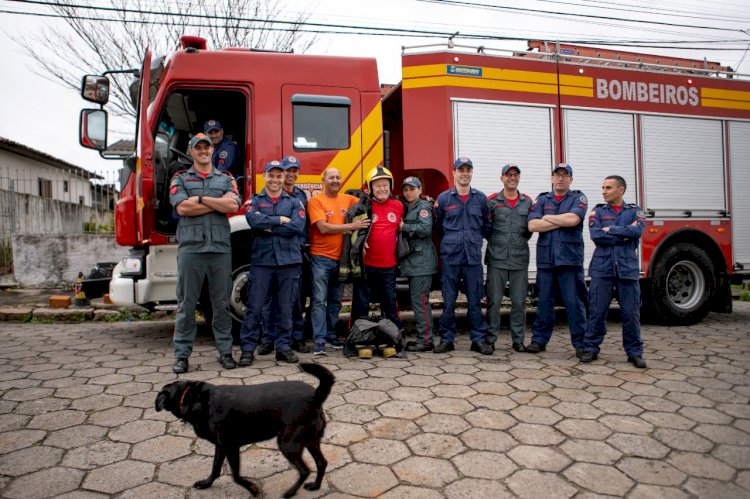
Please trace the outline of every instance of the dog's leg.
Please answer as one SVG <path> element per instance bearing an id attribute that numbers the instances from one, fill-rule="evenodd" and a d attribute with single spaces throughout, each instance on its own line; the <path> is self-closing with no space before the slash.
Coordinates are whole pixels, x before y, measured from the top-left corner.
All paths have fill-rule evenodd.
<path id="1" fill-rule="evenodd" d="M 310 474 L 310 470 L 304 462 L 302 458 L 302 453 L 305 447 L 298 442 L 287 440 L 282 441 L 283 436 L 279 434 L 278 445 L 279 443 L 279 448 L 292 465 L 299 473 L 299 477 L 292 487 L 284 493 L 283 498 L 289 498 L 294 496 Z"/>
<path id="2" fill-rule="evenodd" d="M 307 448 L 315 461 L 317 470 L 315 481 L 306 483 L 303 487 L 307 490 L 318 490 L 321 486 L 322 481 L 327 467 L 327 461 L 322 453 L 320 446 L 320 441 L 318 440 L 308 444 Z"/>
<path id="3" fill-rule="evenodd" d="M 255 483 L 240 476 L 240 459 L 239 448 L 234 448 L 234 447 L 227 450 L 227 457 L 234 481 L 245 488 L 254 496 L 258 496 L 260 489 Z"/>
<path id="4" fill-rule="evenodd" d="M 215 453 L 211 473 L 209 477 L 203 480 L 199 480 L 193 484 L 193 487 L 200 489 L 204 489 L 210 487 L 215 480 L 220 476 L 222 466 L 226 456 L 225 450 L 221 447 L 217 445 L 215 448 Z"/>

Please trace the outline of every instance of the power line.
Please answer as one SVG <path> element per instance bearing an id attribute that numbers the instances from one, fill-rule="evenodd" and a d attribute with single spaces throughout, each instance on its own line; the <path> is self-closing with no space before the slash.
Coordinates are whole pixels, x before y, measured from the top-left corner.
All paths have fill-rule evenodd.
<path id="1" fill-rule="evenodd" d="M 449 38 L 456 32 L 448 32 L 367 26 L 285 21 L 281 20 L 267 20 L 251 18 L 233 18 L 228 16 L 206 15 L 201 17 L 229 21 L 255 22 L 262 21 L 272 24 L 289 24 L 294 26 L 287 28 L 267 27 L 263 29 L 270 31 L 294 31 L 317 34 L 433 38 Z M 678 46 L 698 42 L 686 40 L 656 41 L 652 40 L 566 39 L 545 39 L 550 42 L 573 43 L 625 47 L 650 48 L 685 50 L 734 51 L 742 50 L 742 48 L 695 46 Z M 138 19 L 128 20 L 57 13 L 26 12 L 20 11 L 0 10 L 3 13 L 53 18 L 63 18 L 103 22 L 111 22 L 169 26 L 174 24 L 164 21 Z M 536 37 L 520 36 L 515 37 L 486 34 L 463 33 L 457 37 L 463 39 L 509 41 L 525 41 L 529 39 L 540 39 Z M 84 9 L 116 11 L 122 13 L 131 13 L 150 14 L 162 16 L 178 16 L 178 13 L 107 7 L 79 6 Z M 746 43 L 745 39 L 737 40 L 706 40 L 701 43 Z M 18 0 L 5 0 L 21 3 L 30 3 L 46 5 L 60 5 L 53 2 Z M 204 23 L 183 23 L 187 27 L 211 27 Z M 303 27 L 299 25 L 335 29 L 312 29 Z M 679 44 L 672 47 L 665 44 Z"/>
<path id="2" fill-rule="evenodd" d="M 653 7 L 645 7 L 635 6 L 631 4 L 594 0 L 582 0 L 590 3 L 583 3 L 569 2 L 558 0 L 535 0 L 539 2 L 566 5 L 590 8 L 642 13 L 663 16 L 675 16 L 683 18 L 703 19 L 725 21 L 742 22 L 735 16 L 712 16 L 706 15 L 700 12 L 681 10 L 677 11 L 673 9 L 665 9 Z M 590 4 L 601 4 L 604 6 L 594 5 Z"/>
<path id="3" fill-rule="evenodd" d="M 513 11 L 531 13 L 575 17 L 580 17 L 620 22 L 650 24 L 656 25 L 686 28 L 738 32 L 742 32 L 741 29 L 715 27 L 674 23 L 660 21 L 631 19 L 608 16 L 603 16 L 592 14 L 575 13 L 543 10 L 518 7 L 503 6 L 454 0 L 416 0 L 418 1 L 464 7 L 476 8 L 492 10 Z"/>

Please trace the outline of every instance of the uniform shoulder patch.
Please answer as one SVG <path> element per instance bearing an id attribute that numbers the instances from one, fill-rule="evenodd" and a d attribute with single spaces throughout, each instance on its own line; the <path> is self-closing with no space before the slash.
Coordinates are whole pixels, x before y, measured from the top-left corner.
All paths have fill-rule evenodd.
<path id="1" fill-rule="evenodd" d="M 224 151 L 220 152 L 219 156 L 221 159 L 225 159 L 228 155 L 228 153 L 227 151 Z"/>
<path id="2" fill-rule="evenodd" d="M 642 218 L 646 218 L 647 215 L 645 211 L 643 210 L 639 210 L 636 214 L 637 217 Z"/>
<path id="3" fill-rule="evenodd" d="M 172 178 L 173 180 L 178 176 L 188 171 L 186 170 L 188 169 L 181 169 L 183 170 L 179 170 L 173 174 Z"/>
<path id="4" fill-rule="evenodd" d="M 430 214 L 429 214 L 428 210 L 424 209 L 422 209 L 421 211 L 420 209 L 419 216 L 422 218 L 428 218 Z"/>
<path id="5" fill-rule="evenodd" d="M 585 195 L 581 195 L 579 198 L 580 203 L 588 204 L 588 201 Z"/>

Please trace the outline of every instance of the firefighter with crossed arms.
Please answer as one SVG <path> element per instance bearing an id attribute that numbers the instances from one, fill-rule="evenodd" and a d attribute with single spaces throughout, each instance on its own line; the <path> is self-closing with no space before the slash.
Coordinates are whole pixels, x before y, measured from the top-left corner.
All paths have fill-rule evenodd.
<path id="1" fill-rule="evenodd" d="M 196 334 L 195 310 L 204 280 L 208 279 L 208 288 L 213 309 L 212 327 L 220 357 L 219 361 L 224 369 L 236 368 L 232 355 L 231 315 L 229 309 L 229 298 L 231 287 L 231 251 L 230 228 L 226 214 L 236 212 L 241 202 L 235 182 L 231 174 L 215 169 L 211 162 L 213 147 L 211 140 L 200 132 L 189 141 L 189 151 L 194 163 L 189 169 L 176 172 L 170 183 L 170 202 L 180 217 L 176 234 L 178 242 L 177 273 L 177 287 L 176 291 L 179 307 L 176 316 L 173 345 L 175 357 L 173 372 L 180 374 L 188 371 L 188 359 L 191 355 Z"/>
<path id="2" fill-rule="evenodd" d="M 647 368 L 643 356 L 643 344 L 640 334 L 640 295 L 638 245 L 645 227 L 645 212 L 637 205 L 623 202 L 623 197 L 626 190 L 626 182 L 621 176 L 613 175 L 605 178 L 602 187 L 602 193 L 605 203 L 597 204 L 590 214 L 589 221 L 590 235 L 596 246 L 589 268 L 591 280 L 589 288 L 589 319 L 583 342 L 583 353 L 580 358 L 581 362 L 588 363 L 597 359 L 600 346 L 606 333 L 606 316 L 612 297 L 613 290 L 617 291 L 623 322 L 622 328 L 623 344 L 629 362 L 638 368 Z"/>
<path id="3" fill-rule="evenodd" d="M 306 217 L 305 209 L 300 200 L 283 190 L 284 170 L 280 161 L 271 161 L 264 166 L 265 187 L 260 193 L 253 196 L 245 204 L 245 216 L 254 236 L 252 248 L 252 265 L 248 277 L 248 302 L 240 333 L 240 346 L 242 351 L 239 363 L 240 367 L 251 366 L 254 360 L 254 352 L 260 341 L 260 326 L 263 309 L 269 295 L 278 308 L 275 343 L 276 359 L 288 363 L 298 363 L 298 358 L 292 350 L 292 313 L 295 293 L 299 291 L 299 280 L 302 255 L 300 248 L 300 238 L 304 232 Z"/>
<path id="4" fill-rule="evenodd" d="M 553 191 L 539 194 L 531 208 L 528 218 L 528 229 L 539 234 L 536 250 L 537 260 L 537 315 L 532 327 L 532 341 L 526 348 L 526 352 L 537 353 L 545 350 L 555 324 L 555 295 L 558 288 L 565 305 L 572 344 L 579 359 L 583 353 L 583 339 L 586 327 L 586 304 L 587 290 L 583 272 L 584 244 L 582 233 L 584 218 L 587 212 L 588 202 L 586 197 L 581 191 L 569 189 L 573 179 L 573 168 L 565 163 L 561 163 L 554 168 L 552 175 Z"/>
<path id="5" fill-rule="evenodd" d="M 309 269 L 305 272 L 304 252 L 308 239 L 306 225 L 304 233 L 300 238 L 300 249 L 303 253 L 303 263 L 300 269 L 299 289 L 293 293 L 292 340 L 292 349 L 301 353 L 308 353 L 312 351 L 304 339 L 304 329 L 305 323 L 303 314 L 306 297 L 309 293 Z M 258 355 L 267 355 L 274 351 L 274 343 L 278 335 L 276 320 L 279 316 L 278 304 L 268 297 L 263 314 L 263 328 L 262 341 L 257 351 Z M 295 185 L 299 174 L 300 162 L 295 156 L 287 156 L 281 160 L 281 166 L 284 171 L 284 177 L 283 188 L 286 193 L 299 200 L 306 210 L 308 198 L 304 191 Z"/>

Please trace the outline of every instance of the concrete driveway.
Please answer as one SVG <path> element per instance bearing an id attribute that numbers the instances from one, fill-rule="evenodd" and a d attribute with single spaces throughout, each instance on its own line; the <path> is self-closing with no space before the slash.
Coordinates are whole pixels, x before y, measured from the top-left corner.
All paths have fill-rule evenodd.
<path id="1" fill-rule="evenodd" d="M 346 360 L 338 352 L 318 360 L 333 370 L 338 380 L 325 406 L 329 422 L 323 448 L 330 466 L 320 492 L 300 491 L 298 497 L 381 496 L 391 498 L 461 498 L 626 496 L 630 498 L 750 497 L 750 303 L 735 302 L 734 315 L 713 315 L 693 327 L 643 327 L 648 369 L 639 371 L 626 362 L 620 346 L 619 324 L 613 323 L 599 360 L 587 365 L 577 363 L 567 337 L 558 330 L 542 355 L 512 353 L 508 345 L 489 358 L 469 351 L 467 335 L 461 335 L 452 354 L 417 354 L 406 360 Z M 60 497 L 247 497 L 246 491 L 224 474 L 209 490 L 197 491 L 190 484 L 208 475 L 214 449 L 168 413 L 154 411 L 154 397 L 163 384 L 177 378 L 171 371 L 171 322 L 90 323 L 58 325 L 0 323 L 0 496 L 9 498 Z M 264 356 L 251 368 L 221 371 L 210 338 L 201 338 L 191 361 L 191 372 L 183 377 L 227 384 L 249 384 L 294 378 L 313 380 L 293 366 L 277 364 Z M 243 449 L 242 475 L 260 482 L 266 497 L 280 497 L 297 476 L 271 441 Z"/>

